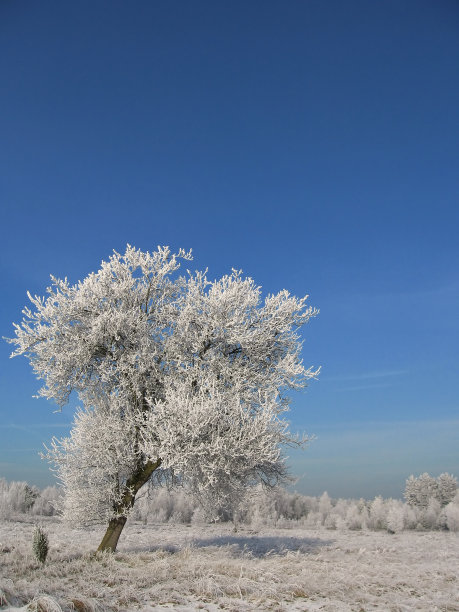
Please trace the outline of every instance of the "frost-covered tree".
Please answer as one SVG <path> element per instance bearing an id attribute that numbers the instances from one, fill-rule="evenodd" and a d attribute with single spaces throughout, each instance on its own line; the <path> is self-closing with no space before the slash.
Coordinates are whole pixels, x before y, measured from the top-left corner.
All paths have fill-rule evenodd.
<path id="1" fill-rule="evenodd" d="M 202 271 L 178 277 L 179 259 L 191 261 L 191 254 L 181 250 L 175 255 L 168 247 L 159 247 L 154 253 L 145 253 L 128 246 L 124 255 L 115 252 L 100 269 L 75 285 L 53 277 L 46 298 L 28 295 L 33 307 L 24 309 L 22 323 L 15 326 L 15 337 L 8 341 L 16 345 L 13 355 L 27 355 L 37 377 L 45 382 L 38 394 L 63 406 L 75 390 L 84 406 L 77 412 L 70 437 L 53 441 L 46 456 L 54 464 L 65 489 L 64 516 L 74 523 L 108 520 L 108 528 L 99 548 L 114 550 L 139 489 L 152 479 L 167 476 L 186 483 L 203 499 L 225 505 L 246 487 L 259 481 L 272 485 L 286 476 L 280 444 L 294 442 L 282 414 L 288 409 L 288 390 L 303 388 L 319 371 L 304 367 L 300 358 L 301 344 L 298 329 L 318 312 L 284 290 L 262 300 L 260 287 L 237 271 L 211 283 Z"/>
<path id="2" fill-rule="evenodd" d="M 421 523 L 424 528 L 429 529 L 435 529 L 439 526 L 439 522 L 441 507 L 440 502 L 434 497 L 430 497 L 427 507 L 423 511 L 421 518 Z"/>
<path id="3" fill-rule="evenodd" d="M 319 503 L 319 512 L 321 513 L 322 517 L 322 524 L 324 524 L 326 518 L 330 513 L 332 509 L 332 503 L 330 498 L 327 492 L 325 491 L 320 498 Z"/>
<path id="4" fill-rule="evenodd" d="M 442 507 L 445 506 L 453 500 L 457 490 L 457 479 L 453 476 L 447 473 L 443 473 L 437 478 L 432 477 L 428 473 L 424 473 L 417 478 L 412 475 L 407 479 L 404 496 L 409 505 L 421 508 L 427 508 L 429 504 L 429 500 L 433 498 L 439 502 Z"/>
<path id="5" fill-rule="evenodd" d="M 428 473 L 423 473 L 417 478 L 412 475 L 407 479 L 404 496 L 408 504 L 422 508 L 427 508 L 430 498 L 437 498 L 438 494 L 438 484 L 435 478 L 431 477 Z"/>
<path id="6" fill-rule="evenodd" d="M 387 529 L 387 512 L 385 506 L 384 500 L 381 496 L 377 496 L 371 503 L 370 508 L 370 515 L 369 524 L 372 529 Z"/>
<path id="7" fill-rule="evenodd" d="M 444 508 L 444 512 L 446 527 L 451 531 L 459 532 L 459 490 L 454 499 Z"/>
<path id="8" fill-rule="evenodd" d="M 398 500 L 391 499 L 388 501 L 387 522 L 387 528 L 389 532 L 396 533 L 402 532 L 404 528 L 405 516 L 405 507 L 403 503 Z"/>
<path id="9" fill-rule="evenodd" d="M 458 482 L 456 477 L 447 473 L 443 473 L 437 478 L 438 488 L 438 496 L 437 498 L 441 505 L 443 507 L 449 504 L 455 497 L 457 493 L 458 489 Z"/>

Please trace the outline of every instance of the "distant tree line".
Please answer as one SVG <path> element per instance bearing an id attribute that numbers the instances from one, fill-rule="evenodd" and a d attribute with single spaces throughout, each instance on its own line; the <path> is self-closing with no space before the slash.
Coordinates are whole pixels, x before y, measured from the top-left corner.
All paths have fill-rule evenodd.
<path id="1" fill-rule="evenodd" d="M 42 490 L 35 486 L 31 486 L 26 482 L 16 481 L 8 482 L 4 478 L 0 478 L 0 519 L 7 520 L 18 514 L 29 514 L 41 516 L 52 516 L 59 513 L 58 503 L 62 496 L 60 488 L 53 486 L 46 487 Z"/>
<path id="2" fill-rule="evenodd" d="M 210 520 L 223 522 L 232 520 L 236 527 L 243 526 L 259 529 L 265 527 L 290 528 L 319 528 L 347 530 L 385 530 L 395 533 L 405 530 L 426 530 L 439 529 L 459 531 L 459 496 L 457 478 L 448 474 L 442 474 L 436 479 L 425 473 L 416 478 L 412 476 L 406 481 L 405 502 L 395 499 L 383 499 L 380 495 L 372 500 L 358 499 L 333 499 L 325 492 L 320 497 L 306 496 L 280 487 L 270 490 L 256 488 L 232 509 L 227 506 L 216 509 L 210 516 L 185 488 L 169 490 L 165 487 L 142 490 L 130 519 L 148 524 L 168 523 L 204 523 Z M 0 478 L 0 519 L 14 519 L 17 514 L 26 513 L 34 515 L 52 516 L 59 513 L 59 507 L 62 502 L 62 491 L 57 487 L 50 487 L 40 490 L 23 482 L 9 482 Z"/>

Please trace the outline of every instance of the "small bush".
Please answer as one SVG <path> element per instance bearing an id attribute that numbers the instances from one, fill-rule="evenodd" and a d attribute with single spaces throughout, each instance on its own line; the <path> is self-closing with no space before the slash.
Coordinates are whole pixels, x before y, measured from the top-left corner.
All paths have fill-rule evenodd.
<path id="1" fill-rule="evenodd" d="M 33 550 L 35 557 L 39 563 L 44 564 L 48 553 L 49 545 L 48 540 L 48 536 L 40 526 L 36 526 L 33 537 Z"/>

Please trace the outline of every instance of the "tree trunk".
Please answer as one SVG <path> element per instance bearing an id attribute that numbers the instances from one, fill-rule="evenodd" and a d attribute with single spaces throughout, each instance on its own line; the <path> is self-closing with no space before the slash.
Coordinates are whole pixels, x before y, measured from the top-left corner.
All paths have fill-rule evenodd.
<path id="1" fill-rule="evenodd" d="M 134 505 L 136 495 L 139 490 L 149 479 L 152 474 L 161 464 L 161 458 L 154 463 L 149 460 L 144 464 L 140 464 L 134 474 L 127 480 L 122 501 L 114 510 L 118 516 L 110 520 L 105 534 L 97 550 L 98 552 L 105 551 L 115 552 L 118 541 L 122 531 L 126 523 L 128 514 Z"/>
<path id="2" fill-rule="evenodd" d="M 125 524 L 127 520 L 127 516 L 123 516 L 110 520 L 109 525 L 105 534 L 97 550 L 100 551 L 108 551 L 115 552 L 118 541 Z"/>

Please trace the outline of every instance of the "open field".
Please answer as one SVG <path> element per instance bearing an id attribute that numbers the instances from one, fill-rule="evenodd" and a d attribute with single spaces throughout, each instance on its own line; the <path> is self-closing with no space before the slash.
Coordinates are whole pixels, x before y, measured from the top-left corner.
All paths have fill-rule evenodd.
<path id="1" fill-rule="evenodd" d="M 31 518 L 0 522 L 0 608 L 8 610 L 16 608 L 43 611 L 76 610 L 80 611 L 175 610 L 309 610 L 366 612 L 372 610 L 399 611 L 459 611 L 459 582 L 458 578 L 459 534 L 448 532 L 426 532 L 406 531 L 395 535 L 385 532 L 262 528 L 258 531 L 243 529 L 234 534 L 231 525 L 147 525 L 131 522 L 124 531 L 116 554 L 91 557 L 103 533 L 102 529 L 71 530 L 52 518 L 45 521 L 44 526 L 49 535 L 50 551 L 46 564 L 41 568 L 33 557 L 31 544 L 34 525 Z"/>

